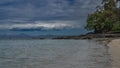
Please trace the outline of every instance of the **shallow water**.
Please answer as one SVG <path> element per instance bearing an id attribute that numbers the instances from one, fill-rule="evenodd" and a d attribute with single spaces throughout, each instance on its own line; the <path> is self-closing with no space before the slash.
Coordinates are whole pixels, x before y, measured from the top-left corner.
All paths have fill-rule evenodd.
<path id="1" fill-rule="evenodd" d="M 107 51 L 107 47 L 94 41 L 86 40 L 0 40 L 0 68 L 110 68 L 110 60 L 109 55 Z"/>

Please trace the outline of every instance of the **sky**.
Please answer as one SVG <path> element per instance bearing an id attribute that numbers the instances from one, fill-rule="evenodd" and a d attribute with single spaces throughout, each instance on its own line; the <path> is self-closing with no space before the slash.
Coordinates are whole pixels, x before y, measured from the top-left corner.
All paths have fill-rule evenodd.
<path id="1" fill-rule="evenodd" d="M 83 29 L 86 24 L 86 19 L 88 14 L 94 11 L 96 6 L 100 4 L 100 0 L 0 0 L 0 29 L 13 29 L 18 28 L 20 29 L 25 28 L 23 29 L 39 28 L 48 30 L 55 29 L 62 29 L 60 30 L 69 29 Z M 74 33 L 74 30 L 73 31 Z"/>

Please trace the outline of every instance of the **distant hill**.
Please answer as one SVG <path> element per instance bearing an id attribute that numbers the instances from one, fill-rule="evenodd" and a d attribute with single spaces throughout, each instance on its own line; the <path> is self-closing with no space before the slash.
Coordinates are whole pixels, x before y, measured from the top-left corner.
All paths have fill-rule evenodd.
<path id="1" fill-rule="evenodd" d="M 58 31 L 62 29 L 54 29 L 56 28 L 49 29 L 45 29 L 41 27 L 42 28 L 38 27 L 40 28 L 13 28 L 8 30 L 15 31 L 44 31 L 51 30 Z"/>
<path id="2" fill-rule="evenodd" d="M 42 35 L 32 36 L 25 34 L 12 35 L 6 35 L 8 34 L 4 35 L 0 35 L 0 39 L 48 39 L 58 37 L 55 35 Z"/>

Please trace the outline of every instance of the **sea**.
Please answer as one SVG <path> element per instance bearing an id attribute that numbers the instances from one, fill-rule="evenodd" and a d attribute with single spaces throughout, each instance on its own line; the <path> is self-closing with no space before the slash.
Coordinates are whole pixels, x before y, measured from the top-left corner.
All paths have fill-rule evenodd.
<path id="1" fill-rule="evenodd" d="M 108 47 L 101 43 L 96 41 L 96 40 L 61 40 L 46 39 L 42 40 L 38 39 L 16 39 L 18 40 L 12 39 L 14 40 L 1 39 L 0 42 L 0 68 L 110 68 L 111 66 L 110 62 L 111 64 L 110 57 L 108 51 Z"/>

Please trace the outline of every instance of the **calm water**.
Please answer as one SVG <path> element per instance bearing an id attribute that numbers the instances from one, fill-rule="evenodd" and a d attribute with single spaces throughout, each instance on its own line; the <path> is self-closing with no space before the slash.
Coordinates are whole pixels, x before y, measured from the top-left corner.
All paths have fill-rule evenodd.
<path id="1" fill-rule="evenodd" d="M 107 51 L 107 47 L 103 45 L 99 44 L 94 41 L 86 40 L 0 40 L 0 68 L 110 68 L 110 59 Z"/>

